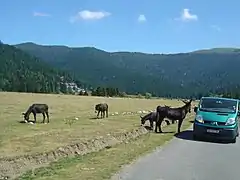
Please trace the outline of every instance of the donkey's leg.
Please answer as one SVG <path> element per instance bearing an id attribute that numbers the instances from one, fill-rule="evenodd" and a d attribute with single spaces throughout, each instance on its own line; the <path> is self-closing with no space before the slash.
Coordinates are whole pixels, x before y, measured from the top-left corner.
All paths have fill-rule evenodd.
<path id="1" fill-rule="evenodd" d="M 159 132 L 162 133 L 162 131 L 161 126 L 164 119 L 164 117 L 160 117 L 159 123 L 158 124 Z"/>
<path id="2" fill-rule="evenodd" d="M 49 115 L 48 111 L 46 112 L 45 113 L 47 117 L 48 122 L 49 124 Z"/>
<path id="3" fill-rule="evenodd" d="M 165 119 L 165 122 L 168 124 L 166 125 L 170 125 L 170 121 Z"/>
<path id="4" fill-rule="evenodd" d="M 174 122 L 176 121 L 172 120 L 172 124 L 176 123 Z"/>
<path id="5" fill-rule="evenodd" d="M 108 108 L 106 111 L 106 118 L 108 118 Z"/>
<path id="6" fill-rule="evenodd" d="M 36 113 L 33 112 L 34 119 L 34 123 L 36 123 Z"/>
<path id="7" fill-rule="evenodd" d="M 179 120 L 178 121 L 178 133 L 180 133 L 180 129 L 183 121 L 183 119 Z"/>
<path id="8" fill-rule="evenodd" d="M 153 120 L 149 120 L 150 122 L 150 127 L 152 131 L 153 129 Z"/>
<path id="9" fill-rule="evenodd" d="M 105 111 L 103 111 L 103 118 L 105 118 Z"/>
<path id="10" fill-rule="evenodd" d="M 43 119 L 42 123 L 45 123 L 45 113 L 43 111 L 42 116 L 43 114 Z"/>
<path id="11" fill-rule="evenodd" d="M 103 111 L 101 111 L 101 118 L 103 118 Z"/>
<path id="12" fill-rule="evenodd" d="M 160 121 L 161 120 L 157 121 L 156 122 L 155 129 L 155 133 L 157 133 L 157 128 Z"/>
<path id="13" fill-rule="evenodd" d="M 99 115 L 100 111 L 98 111 L 97 118 L 99 118 Z"/>

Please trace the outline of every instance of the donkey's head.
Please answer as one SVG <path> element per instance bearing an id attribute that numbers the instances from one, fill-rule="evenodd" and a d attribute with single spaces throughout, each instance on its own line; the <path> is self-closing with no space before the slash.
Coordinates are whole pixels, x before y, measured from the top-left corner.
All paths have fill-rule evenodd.
<path id="1" fill-rule="evenodd" d="M 145 118 L 140 115 L 141 125 L 142 126 L 145 124 L 146 120 Z"/>
<path id="2" fill-rule="evenodd" d="M 181 101 L 185 104 L 184 107 L 185 108 L 187 112 L 191 113 L 191 105 L 192 99 L 191 99 L 188 101 L 183 100 Z"/>
<path id="3" fill-rule="evenodd" d="M 96 106 L 95 104 L 95 112 L 96 114 L 98 110 L 99 112 L 101 104 L 97 104 Z"/>
<path id="4" fill-rule="evenodd" d="M 24 118 L 24 121 L 29 121 L 29 116 L 27 116 L 27 114 L 23 112 L 22 114 Z"/>

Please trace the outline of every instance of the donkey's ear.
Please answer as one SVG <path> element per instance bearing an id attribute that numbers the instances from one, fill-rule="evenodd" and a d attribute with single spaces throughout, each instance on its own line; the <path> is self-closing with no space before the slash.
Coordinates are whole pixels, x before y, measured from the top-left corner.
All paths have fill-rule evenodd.
<path id="1" fill-rule="evenodd" d="M 186 104 L 188 103 L 188 102 L 184 100 L 181 101 Z"/>
<path id="2" fill-rule="evenodd" d="M 140 118 L 142 119 L 143 118 L 140 114 Z"/>
<path id="3" fill-rule="evenodd" d="M 189 103 L 193 102 L 192 101 L 192 99 L 190 99 Z"/>
<path id="4" fill-rule="evenodd" d="M 25 115 L 24 111 L 22 114 L 23 115 Z"/>

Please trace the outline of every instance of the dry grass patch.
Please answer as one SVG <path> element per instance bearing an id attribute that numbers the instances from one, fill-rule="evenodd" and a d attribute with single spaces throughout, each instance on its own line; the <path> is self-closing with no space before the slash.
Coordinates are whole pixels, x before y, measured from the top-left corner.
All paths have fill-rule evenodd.
<path id="1" fill-rule="evenodd" d="M 33 154 L 39 152 L 44 152 L 56 149 L 58 147 L 82 141 L 83 140 L 91 139 L 97 136 L 104 136 L 110 133 L 125 132 L 139 126 L 140 122 L 139 115 L 123 115 L 120 113 L 129 111 L 134 112 L 141 110 L 151 110 L 155 109 L 157 105 L 164 105 L 179 106 L 183 104 L 181 101 L 157 99 L 152 100 L 142 99 L 128 99 L 114 98 L 92 97 L 86 97 L 67 95 L 34 94 L 30 93 L 12 93 L 0 92 L 0 157 L 8 157 L 26 154 Z M 37 117 L 37 124 L 33 125 L 27 124 L 21 124 L 17 122 L 23 120 L 21 113 L 26 111 L 27 109 L 32 103 L 45 103 L 49 105 L 50 119 L 50 124 L 41 124 L 42 118 L 41 113 Z M 96 117 L 94 110 L 95 103 L 105 102 L 109 104 L 109 115 L 113 112 L 119 112 L 119 115 L 115 116 L 111 116 L 107 119 L 99 120 L 89 118 Z M 73 120 L 73 124 L 71 126 L 65 123 L 69 120 Z M 74 120 L 77 116 L 78 120 Z M 33 119 L 32 114 L 31 117 Z"/>

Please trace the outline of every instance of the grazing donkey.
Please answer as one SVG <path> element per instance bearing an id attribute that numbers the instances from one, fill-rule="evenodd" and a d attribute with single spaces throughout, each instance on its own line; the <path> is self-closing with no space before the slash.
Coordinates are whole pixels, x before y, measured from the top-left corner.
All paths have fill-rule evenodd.
<path id="1" fill-rule="evenodd" d="M 151 130 L 153 130 L 153 123 L 156 122 L 157 114 L 156 112 L 151 112 L 146 115 L 142 117 L 143 116 L 140 116 L 141 120 L 141 126 L 143 126 L 148 119 L 150 123 Z M 166 120 L 164 121 L 168 124 L 166 125 L 170 125 L 170 124 L 169 120 L 164 119 Z M 172 120 L 172 125 L 174 123 Z"/>
<path id="2" fill-rule="evenodd" d="M 151 112 L 149 113 L 144 116 L 140 116 L 141 120 L 141 126 L 143 126 L 147 120 L 149 120 L 151 129 L 153 129 L 153 123 L 156 122 L 157 113 L 155 112 Z M 170 124 L 169 120 L 165 120 L 165 122 L 168 124 L 166 125 L 170 125 Z M 171 106 L 166 106 L 165 104 L 165 107 L 169 107 Z M 172 125 L 174 122 L 175 121 L 172 121 Z"/>
<path id="3" fill-rule="evenodd" d="M 104 118 L 105 116 L 105 110 L 106 112 L 106 118 L 108 118 L 108 104 L 104 103 L 99 103 L 101 104 L 97 104 L 95 107 L 95 113 L 97 113 L 98 111 L 97 118 L 99 118 L 99 114 L 101 111 L 101 118 Z"/>
<path id="4" fill-rule="evenodd" d="M 32 112 L 34 116 L 34 123 L 36 123 L 36 114 L 38 113 L 42 113 L 43 117 L 43 119 L 42 123 L 45 123 L 45 117 L 47 116 L 48 122 L 49 124 L 49 115 L 48 110 L 49 108 L 47 104 L 32 104 L 25 113 L 23 113 L 21 114 L 25 116 L 24 117 L 25 123 L 27 120 L 27 122 L 29 121 L 29 117 Z M 46 116 L 45 115 L 46 113 Z"/>
<path id="5" fill-rule="evenodd" d="M 168 107 L 164 107 L 158 106 L 156 110 L 157 114 L 155 130 L 156 134 L 157 132 L 157 128 L 159 128 L 159 132 L 162 133 L 161 125 L 164 118 L 167 118 L 174 121 L 178 120 L 178 132 L 179 134 L 182 123 L 185 118 L 187 114 L 187 113 L 191 113 L 191 106 L 192 98 L 191 100 L 187 102 L 188 101 L 181 101 L 186 104 L 185 105 L 181 107 L 175 108 Z"/>

